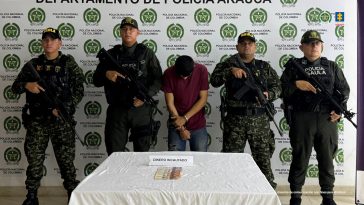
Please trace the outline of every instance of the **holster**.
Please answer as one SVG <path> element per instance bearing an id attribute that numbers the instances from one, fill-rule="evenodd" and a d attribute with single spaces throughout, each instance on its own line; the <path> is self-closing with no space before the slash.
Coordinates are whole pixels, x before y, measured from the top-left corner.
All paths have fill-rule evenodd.
<path id="1" fill-rule="evenodd" d="M 223 122 L 226 116 L 227 110 L 226 99 L 225 97 L 221 95 L 220 97 L 221 101 L 221 104 L 219 109 L 220 109 L 221 119 Z"/>
<path id="2" fill-rule="evenodd" d="M 132 141 L 137 138 L 146 137 L 151 137 L 152 143 L 155 141 L 156 141 L 158 133 L 159 130 L 161 125 L 160 121 L 155 121 L 152 119 L 150 124 L 131 128 L 131 133 L 129 137 L 129 141 Z"/>
<path id="3" fill-rule="evenodd" d="M 157 144 L 157 140 L 158 132 L 161 126 L 161 122 L 159 121 L 155 121 L 153 119 L 151 125 L 152 129 L 151 127 L 152 131 L 152 137 L 151 142 L 152 140 L 152 145 L 153 145 Z"/>
<path id="4" fill-rule="evenodd" d="M 272 157 L 275 150 L 275 136 L 274 132 L 270 129 L 269 134 L 269 145 L 270 157 Z"/>
<path id="5" fill-rule="evenodd" d="M 27 103 L 23 106 L 22 111 L 22 123 L 25 129 L 28 129 L 31 119 L 31 117 L 28 111 L 29 111 L 29 104 Z"/>
<path id="6" fill-rule="evenodd" d="M 293 115 L 292 117 L 293 113 L 293 107 L 292 105 L 288 105 L 284 104 L 284 116 L 286 119 L 288 125 L 291 126 Z"/>

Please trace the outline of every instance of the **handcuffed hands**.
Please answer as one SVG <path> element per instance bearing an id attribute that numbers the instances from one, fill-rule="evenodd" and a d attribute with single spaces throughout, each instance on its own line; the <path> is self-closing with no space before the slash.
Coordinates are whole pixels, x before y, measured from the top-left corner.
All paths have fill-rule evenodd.
<path id="1" fill-rule="evenodd" d="M 173 125 L 176 127 L 181 127 L 187 123 L 187 121 L 185 117 L 181 116 L 172 116 L 171 118 L 173 121 Z"/>
<path id="2" fill-rule="evenodd" d="M 191 135 L 190 131 L 188 130 L 183 126 L 180 127 L 176 129 L 179 131 L 179 134 L 182 140 L 189 140 Z"/>

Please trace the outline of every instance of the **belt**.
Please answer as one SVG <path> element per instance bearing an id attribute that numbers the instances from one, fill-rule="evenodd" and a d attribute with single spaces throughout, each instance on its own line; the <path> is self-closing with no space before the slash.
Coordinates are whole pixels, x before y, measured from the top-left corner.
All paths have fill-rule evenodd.
<path id="1" fill-rule="evenodd" d="M 307 106 L 301 105 L 297 106 L 293 106 L 293 110 L 295 111 L 306 112 L 310 112 L 325 113 L 329 113 L 334 109 L 332 109 L 327 105 L 315 105 L 313 106 L 309 104 L 305 105 Z"/>
<path id="2" fill-rule="evenodd" d="M 250 116 L 254 116 L 261 115 L 266 113 L 265 108 L 255 108 L 237 107 L 227 107 L 227 111 L 229 114 L 236 115 Z"/>

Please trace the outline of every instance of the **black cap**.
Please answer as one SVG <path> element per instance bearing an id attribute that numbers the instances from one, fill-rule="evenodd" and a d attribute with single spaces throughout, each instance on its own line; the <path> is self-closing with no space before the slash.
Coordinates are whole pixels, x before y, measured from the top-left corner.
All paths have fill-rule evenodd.
<path id="1" fill-rule="evenodd" d="M 176 60 L 175 63 L 176 74 L 179 76 L 181 76 L 185 77 L 190 76 L 193 71 L 195 64 L 193 60 L 190 56 L 185 55 L 181 55 L 183 56 L 179 56 Z"/>
<path id="2" fill-rule="evenodd" d="M 44 29 L 42 33 L 42 39 L 47 38 L 45 37 L 49 36 L 54 39 L 60 39 L 61 41 L 61 36 L 58 30 L 50 27 L 49 27 L 45 29 Z"/>
<path id="3" fill-rule="evenodd" d="M 321 40 L 321 36 L 319 32 L 315 30 L 310 30 L 306 31 L 303 35 L 301 39 L 301 44 L 304 43 L 309 43 L 313 41 L 319 41 L 324 42 Z"/>
<path id="4" fill-rule="evenodd" d="M 133 27 L 138 29 L 138 24 L 136 20 L 130 17 L 126 17 L 121 21 L 120 28 L 121 28 L 125 26 L 125 25 L 129 25 Z"/>
<path id="5" fill-rule="evenodd" d="M 254 34 L 253 34 L 249 32 L 244 32 L 240 34 L 238 38 L 238 43 L 239 43 L 245 40 L 246 39 L 250 40 L 251 41 L 256 42 L 256 38 L 255 38 Z"/>

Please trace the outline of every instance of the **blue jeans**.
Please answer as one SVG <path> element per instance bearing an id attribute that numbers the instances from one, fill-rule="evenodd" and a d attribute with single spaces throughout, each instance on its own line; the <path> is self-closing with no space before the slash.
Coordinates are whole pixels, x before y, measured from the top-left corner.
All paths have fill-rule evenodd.
<path id="1" fill-rule="evenodd" d="M 173 126 L 169 126 L 168 131 L 168 151 L 185 151 L 186 149 L 186 142 L 189 141 L 190 145 L 190 150 L 193 151 L 202 151 L 207 152 L 208 142 L 208 137 L 206 127 L 197 130 L 191 131 L 191 136 L 189 140 L 182 140 L 180 136 L 178 131 Z"/>

